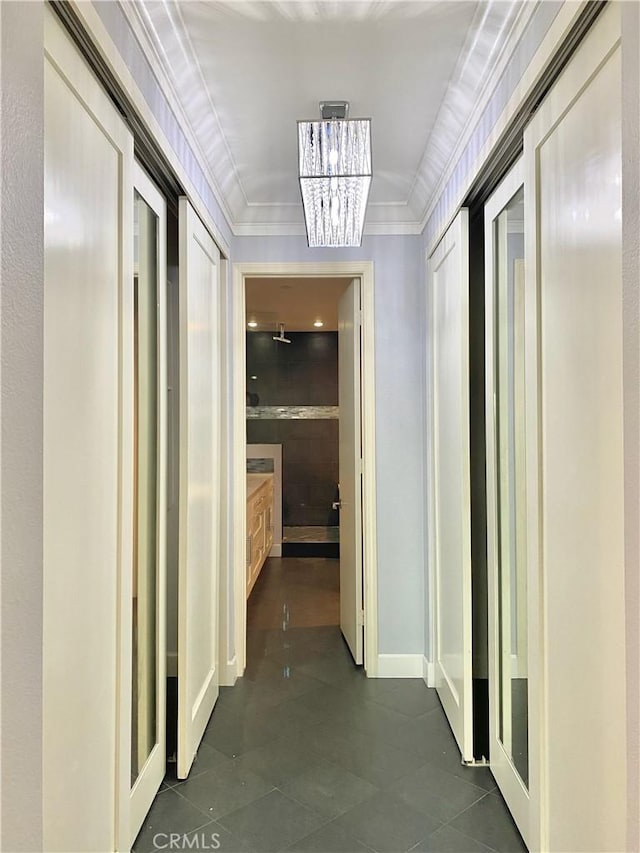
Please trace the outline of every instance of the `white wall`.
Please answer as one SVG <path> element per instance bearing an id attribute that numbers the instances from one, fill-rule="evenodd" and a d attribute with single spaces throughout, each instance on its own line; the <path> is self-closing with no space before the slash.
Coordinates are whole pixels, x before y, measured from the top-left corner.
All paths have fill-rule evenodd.
<path id="1" fill-rule="evenodd" d="M 1 731 L 1 825 L 0 848 L 9 851 L 42 850 L 42 493 L 43 317 L 44 276 L 43 263 L 43 6 L 38 3 L 0 3 L 0 284 L 1 288 L 0 331 L 2 428 L 0 466 L 1 501 L 0 522 L 2 532 L 1 555 Z"/>
<path id="2" fill-rule="evenodd" d="M 423 588 L 426 517 L 424 503 L 424 461 L 425 457 L 424 400 L 424 316 L 419 237 L 365 237 L 361 249 L 308 249 L 305 237 L 236 237 L 232 245 L 232 262 L 275 262 L 372 260 L 375 265 L 375 331 L 377 502 L 379 654 L 423 654 L 425 617 Z"/>
<path id="3" fill-rule="evenodd" d="M 629 850 L 640 850 L 640 346 L 640 51 L 640 5 L 636 3 L 621 3 L 622 45 L 622 155 L 623 253 L 623 302 L 624 306 L 623 339 L 625 462 L 625 547 L 627 674 L 628 836 L 627 845 Z"/>

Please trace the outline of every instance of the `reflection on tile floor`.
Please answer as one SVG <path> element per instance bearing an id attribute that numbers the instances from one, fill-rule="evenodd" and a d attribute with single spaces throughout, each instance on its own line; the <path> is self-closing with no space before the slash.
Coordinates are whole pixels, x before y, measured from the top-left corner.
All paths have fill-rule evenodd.
<path id="1" fill-rule="evenodd" d="M 283 542 L 294 543 L 339 543 L 339 527 L 305 526 L 285 526 L 283 529 Z"/>
<path id="2" fill-rule="evenodd" d="M 338 560 L 268 560 L 250 598 L 246 675 L 232 688 L 223 688 L 188 780 L 180 782 L 168 775 L 133 849 L 140 852 L 167 849 L 169 833 L 177 833 L 182 849 L 238 851 L 312 851 L 319 853 L 430 851 L 468 853 L 475 851 L 522 851 L 526 850 L 487 768 L 465 768 L 434 691 L 418 679 L 369 679 L 354 664 L 338 629 Z"/>

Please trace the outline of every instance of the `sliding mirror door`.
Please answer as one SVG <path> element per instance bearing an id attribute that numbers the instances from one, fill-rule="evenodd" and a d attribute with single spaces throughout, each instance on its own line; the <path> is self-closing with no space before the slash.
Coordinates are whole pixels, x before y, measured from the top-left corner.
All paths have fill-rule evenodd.
<path id="1" fill-rule="evenodd" d="M 131 725 L 131 841 L 135 838 L 165 775 L 165 691 L 165 528 L 166 506 L 166 391 L 165 331 L 166 319 L 166 219 L 164 199 L 141 168 L 136 164 L 134 198 L 134 552 L 132 595 L 132 685 Z"/>
<path id="2" fill-rule="evenodd" d="M 524 327 L 524 206 L 523 165 L 520 160 L 485 205 L 487 436 L 487 473 L 490 700 L 490 756 L 492 772 L 526 841 L 529 832 L 529 710 L 525 476 L 525 400 Z"/>

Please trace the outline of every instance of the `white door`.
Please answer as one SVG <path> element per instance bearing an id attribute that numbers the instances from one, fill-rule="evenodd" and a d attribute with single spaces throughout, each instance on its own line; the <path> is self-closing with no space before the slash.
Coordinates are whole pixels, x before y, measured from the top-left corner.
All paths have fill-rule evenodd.
<path id="1" fill-rule="evenodd" d="M 44 846 L 47 851 L 101 851 L 125 848 L 129 841 L 128 815 L 131 703 L 131 586 L 133 547 L 133 251 L 133 137 L 52 12 L 45 10 L 45 178 L 44 433 L 43 764 Z"/>
<path id="2" fill-rule="evenodd" d="M 469 316 L 468 211 L 462 209 L 428 261 L 428 277 L 430 312 L 431 416 L 432 489 L 431 502 L 432 573 L 434 596 L 434 645 L 435 683 L 439 697 L 464 760 L 473 761 L 472 714 L 472 633 L 471 578 L 469 354 Z"/>
<path id="3" fill-rule="evenodd" d="M 134 554 L 132 596 L 132 661 L 131 774 L 127 782 L 130 788 L 130 840 L 134 841 L 164 777 L 166 768 L 166 520 L 166 385 L 166 205 L 163 197 L 141 167 L 136 162 L 134 176 L 134 456 Z"/>
<path id="4" fill-rule="evenodd" d="M 220 384 L 219 339 L 220 254 L 213 240 L 186 198 L 179 200 L 179 268 L 180 440 L 178 620 L 178 778 L 186 778 L 218 695 L 219 686 L 218 643 L 219 538 L 220 530 Z"/>
<path id="5" fill-rule="evenodd" d="M 363 597 L 362 574 L 362 489 L 361 438 L 361 334 L 360 311 L 360 282 L 355 278 L 340 299 L 338 313 L 339 428 L 339 486 L 340 508 L 340 621 L 341 629 L 355 662 L 363 664 Z"/>
<path id="6" fill-rule="evenodd" d="M 491 770 L 519 829 L 530 848 L 534 849 L 530 829 L 529 764 L 538 757 L 529 747 L 529 728 L 537 724 L 536 710 L 532 705 L 529 687 L 528 594 L 526 555 L 526 533 L 524 307 L 524 164 L 521 158 L 485 205 L 486 432 L 487 532 L 490 746 Z"/>
<path id="7" fill-rule="evenodd" d="M 530 682 L 541 686 L 537 703 L 543 714 L 541 813 L 546 816 L 540 847 L 552 851 L 618 851 L 626 848 L 626 777 L 624 519 L 621 186 L 621 66 L 619 4 L 609 3 L 525 131 L 526 294 L 527 444 L 528 564 L 536 568 L 540 612 L 530 613 L 530 622 L 540 625 L 541 674 Z"/>

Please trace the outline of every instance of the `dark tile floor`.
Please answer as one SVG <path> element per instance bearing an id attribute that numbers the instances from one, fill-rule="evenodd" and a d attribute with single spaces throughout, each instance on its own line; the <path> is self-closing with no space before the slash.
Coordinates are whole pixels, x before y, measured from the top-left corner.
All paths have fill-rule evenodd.
<path id="1" fill-rule="evenodd" d="M 188 780 L 179 782 L 169 773 L 133 848 L 139 853 L 161 849 L 241 851 L 311 851 L 322 853 L 427 851 L 443 853 L 493 851 L 513 853 L 526 850 L 488 769 L 462 767 L 458 750 L 436 696 L 421 680 L 369 679 L 353 663 L 337 626 L 337 596 L 330 603 L 325 591 L 337 587 L 337 560 L 268 560 L 250 601 L 246 675 L 232 688 L 223 688 Z M 288 602 L 301 599 L 303 587 L 312 597 L 316 586 L 325 593 L 316 626 L 310 623 L 308 606 L 300 627 Z M 265 627 L 265 613 L 276 614 L 276 601 L 282 605 L 272 627 Z"/>

